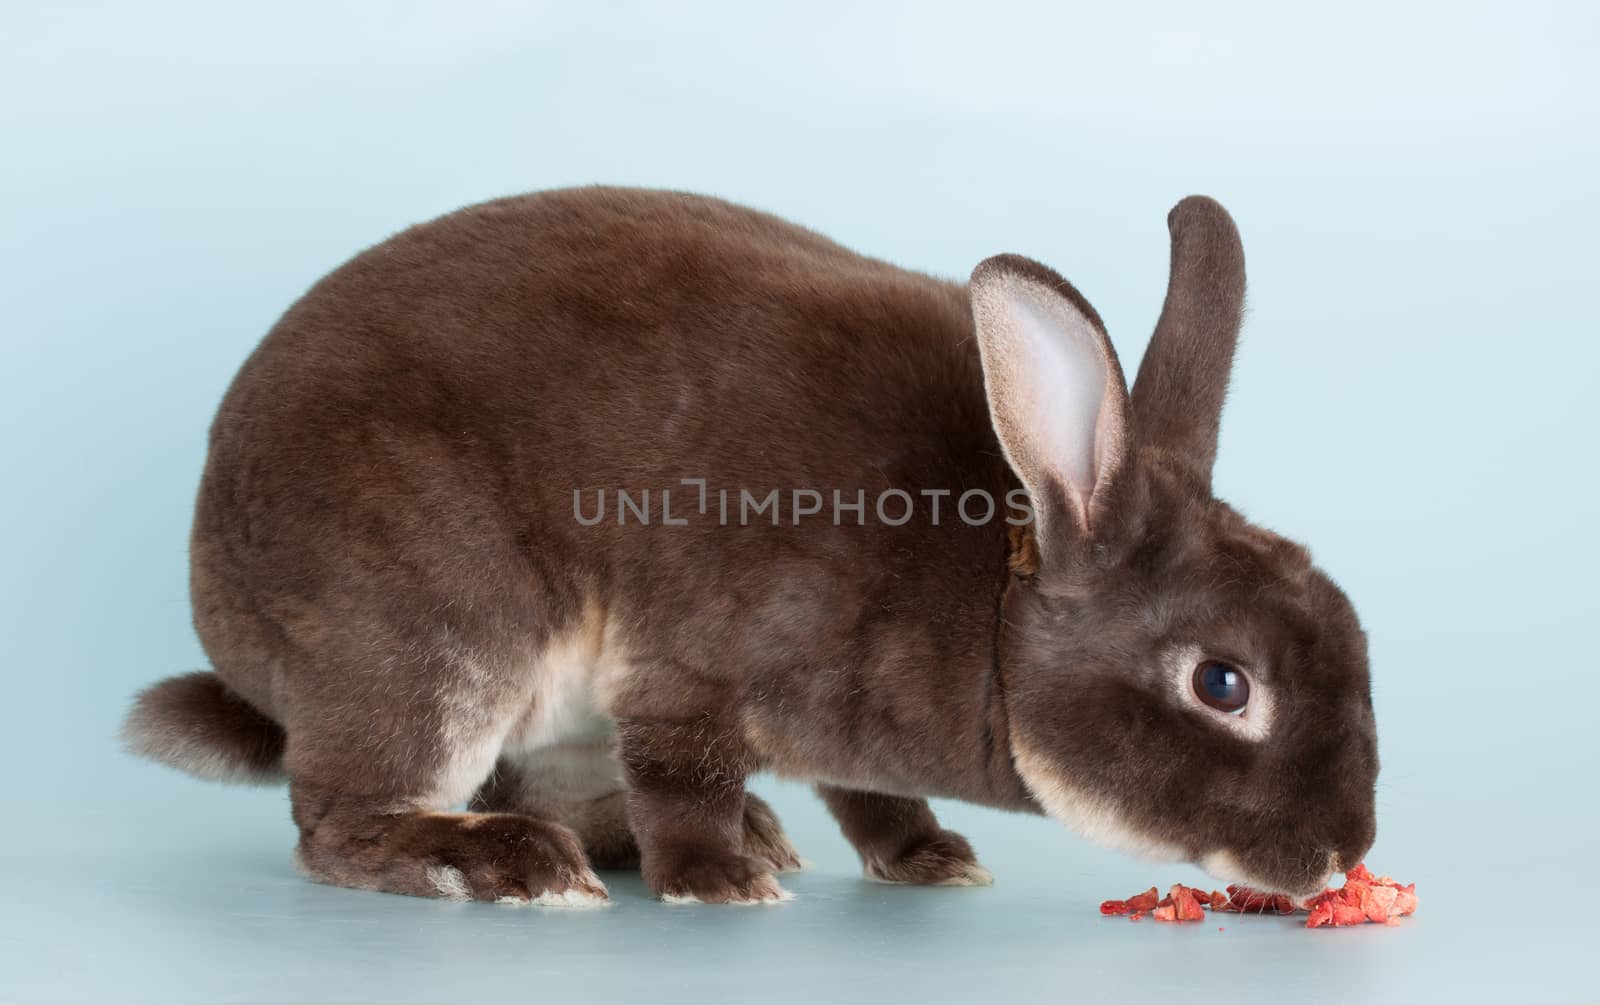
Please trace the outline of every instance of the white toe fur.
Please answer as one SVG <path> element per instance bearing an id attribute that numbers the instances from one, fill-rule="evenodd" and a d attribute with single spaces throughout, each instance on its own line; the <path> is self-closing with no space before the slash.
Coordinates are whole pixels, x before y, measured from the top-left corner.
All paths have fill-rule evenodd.
<path id="1" fill-rule="evenodd" d="M 863 870 L 864 877 L 873 882 L 889 885 L 927 885 L 953 887 L 979 887 L 993 885 L 994 877 L 990 870 L 975 862 L 963 866 L 961 872 L 934 883 L 918 883 L 910 881 L 890 878 L 880 874 L 870 862 Z"/>
<path id="2" fill-rule="evenodd" d="M 509 896 L 499 898 L 496 902 L 503 905 L 521 907 L 537 906 L 542 907 L 584 909 L 606 908 L 612 903 L 607 896 L 573 888 L 558 892 L 547 890 L 532 898 Z"/>
<path id="3" fill-rule="evenodd" d="M 936 885 L 947 886 L 971 887 L 988 886 L 993 885 L 994 877 L 991 872 L 980 864 L 974 862 L 967 866 L 958 874 L 942 881 Z"/>
<path id="4" fill-rule="evenodd" d="M 462 872 L 457 868 L 450 866 L 428 866 L 425 872 L 426 878 L 434 887 L 440 897 L 444 899 L 460 901 L 470 899 L 470 889 Z"/>
<path id="5" fill-rule="evenodd" d="M 731 899 L 722 903 L 732 906 L 749 906 L 785 903 L 795 899 L 794 893 L 780 886 L 776 888 L 776 893 L 769 896 L 741 899 Z M 692 894 L 665 894 L 660 898 L 664 904 L 675 905 L 700 904 L 704 902 Z"/>
<path id="6" fill-rule="evenodd" d="M 606 896 L 588 892 L 574 887 L 558 893 L 546 891 L 533 898 L 530 903 L 535 906 L 586 909 L 607 907 L 611 902 Z"/>

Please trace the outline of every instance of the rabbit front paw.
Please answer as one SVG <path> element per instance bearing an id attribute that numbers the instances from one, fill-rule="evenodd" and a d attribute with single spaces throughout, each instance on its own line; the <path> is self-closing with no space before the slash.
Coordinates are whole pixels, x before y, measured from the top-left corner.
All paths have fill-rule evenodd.
<path id="1" fill-rule="evenodd" d="M 750 905 L 779 903 L 793 899 L 793 894 L 783 888 L 765 863 L 742 855 L 703 853 L 692 857 L 686 857 L 664 869 L 647 869 L 646 882 L 664 902 L 671 904 L 701 903 Z"/>

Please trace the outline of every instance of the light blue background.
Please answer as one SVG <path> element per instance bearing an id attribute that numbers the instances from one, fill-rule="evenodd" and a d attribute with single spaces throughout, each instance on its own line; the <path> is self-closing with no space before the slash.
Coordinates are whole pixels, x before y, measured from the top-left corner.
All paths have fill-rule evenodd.
<path id="1" fill-rule="evenodd" d="M 1593 1001 L 1596 722 L 1597 254 L 1596 6 L 1579 2 L 1478 4 L 1100 4 L 703 5 L 333 4 L 8 4 L 0 20 L 0 267 L 4 724 L 0 731 L 0 999 L 167 1001 L 458 1001 L 724 995 L 775 1000 L 1070 1000 L 1139 997 Z M 120 756 L 111 737 L 133 689 L 204 662 L 187 620 L 185 536 L 209 420 L 229 377 L 277 314 L 323 272 L 399 227 L 489 196 L 594 181 L 688 188 L 754 203 L 904 265 L 956 276 L 1000 250 L 1035 255 L 1073 279 L 1101 310 L 1132 373 L 1160 304 L 1166 274 L 1165 210 L 1195 190 L 1220 197 L 1240 221 L 1251 268 L 1250 310 L 1216 476 L 1220 492 L 1262 523 L 1305 540 L 1356 600 L 1370 631 L 1383 755 L 1376 868 L 1419 882 L 1423 910 L 1402 928 L 1307 933 L 1274 918 L 1178 928 L 1098 919 L 1099 899 L 1200 875 L 1101 852 L 1046 821 L 944 807 L 999 877 L 991 890 L 908 890 L 861 883 L 853 855 L 803 788 L 763 783 L 815 870 L 789 880 L 800 899 L 780 909 L 670 909 L 646 900 L 637 881 L 614 879 L 615 908 L 582 915 L 445 904 L 314 887 L 293 875 L 284 793 L 213 788 Z"/>

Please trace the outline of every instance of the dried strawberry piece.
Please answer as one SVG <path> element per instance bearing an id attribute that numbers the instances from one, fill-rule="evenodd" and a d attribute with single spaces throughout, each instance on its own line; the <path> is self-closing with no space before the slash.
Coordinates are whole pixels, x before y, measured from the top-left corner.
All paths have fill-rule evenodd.
<path id="1" fill-rule="evenodd" d="M 1204 919 L 1204 915 L 1199 898 L 1201 896 L 1209 897 L 1198 890 L 1184 886 L 1176 883 L 1169 892 L 1169 897 L 1172 899 L 1177 921 L 1199 921 Z"/>
<path id="2" fill-rule="evenodd" d="M 1246 887 L 1230 885 L 1227 889 L 1228 896 L 1224 906 L 1217 909 L 1238 913 L 1264 913 L 1287 914 L 1294 913 L 1295 908 L 1292 899 L 1285 895 L 1269 893 Z"/>
<path id="3" fill-rule="evenodd" d="M 1110 900 L 1103 902 L 1100 906 L 1100 913 L 1107 916 L 1127 914 L 1131 912 L 1147 911 L 1157 906 L 1159 895 L 1156 887 L 1152 887 L 1147 891 L 1133 896 L 1125 900 Z"/>
<path id="4" fill-rule="evenodd" d="M 1396 888 L 1387 886 L 1370 886 L 1363 892 L 1361 905 L 1368 920 L 1375 922 L 1387 922 L 1392 914 L 1399 892 Z"/>
<path id="5" fill-rule="evenodd" d="M 1200 888 L 1185 886 L 1181 884 L 1176 884 L 1169 893 L 1180 889 L 1184 890 L 1188 895 L 1192 897 L 1203 906 L 1209 903 L 1211 894 L 1207 891 Z"/>
<path id="6" fill-rule="evenodd" d="M 1331 902 L 1323 901 L 1313 905 L 1308 919 L 1305 924 L 1305 928 L 1316 928 L 1333 924 L 1333 912 Z"/>
<path id="7" fill-rule="evenodd" d="M 1340 926 L 1368 923 L 1398 924 L 1398 917 L 1415 912 L 1417 901 L 1414 883 L 1402 888 L 1388 876 L 1374 877 L 1362 863 L 1347 872 L 1344 886 L 1338 889 L 1328 888 L 1313 898 L 1306 927 Z"/>
<path id="8" fill-rule="evenodd" d="M 1397 887 L 1397 896 L 1391 912 L 1391 916 L 1409 915 L 1415 912 L 1418 903 L 1414 883 L 1401 887 Z"/>
<path id="9" fill-rule="evenodd" d="M 1337 926 L 1356 925 L 1366 923 L 1368 919 L 1365 911 L 1358 905 L 1353 905 L 1346 903 L 1341 900 L 1333 903 L 1333 924 Z"/>
<path id="10" fill-rule="evenodd" d="M 1195 888 L 1187 887 L 1181 884 L 1176 884 L 1171 887 L 1167 896 L 1161 900 L 1152 912 L 1155 918 L 1160 921 L 1175 922 L 1199 921 L 1204 919 L 1202 898 L 1209 902 L 1209 895 Z"/>
<path id="11" fill-rule="evenodd" d="M 1126 915 L 1134 922 L 1150 915 L 1162 922 L 1201 921 L 1206 907 L 1215 912 L 1293 914 L 1298 909 L 1291 897 L 1230 884 L 1225 891 L 1208 891 L 1175 883 L 1163 899 L 1154 887 L 1127 900 L 1105 901 L 1101 906 L 1102 915 Z M 1413 913 L 1418 906 L 1414 883 L 1402 886 L 1388 876 L 1374 876 L 1363 863 L 1347 871 L 1343 887 L 1327 889 L 1311 898 L 1304 910 L 1308 912 L 1306 927 L 1344 926 L 1368 923 L 1397 924 L 1400 917 Z"/>

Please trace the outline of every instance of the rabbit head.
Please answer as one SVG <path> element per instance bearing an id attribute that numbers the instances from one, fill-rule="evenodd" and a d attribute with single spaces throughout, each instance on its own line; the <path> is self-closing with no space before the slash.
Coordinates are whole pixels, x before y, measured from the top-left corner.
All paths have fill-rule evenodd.
<path id="1" fill-rule="evenodd" d="M 1051 815 L 1105 843 L 1199 863 L 1221 878 L 1304 896 L 1322 888 L 1330 874 L 1358 863 L 1375 837 L 1374 788 L 1378 764 L 1364 634 L 1348 599 L 1297 544 L 1253 525 L 1211 493 L 1211 470 L 1244 296 L 1243 254 L 1234 224 L 1220 204 L 1192 196 L 1171 212 L 1172 264 L 1166 303 L 1130 396 L 1101 320 L 1077 292 L 1048 268 L 1012 255 L 988 259 L 973 273 L 970 290 L 991 416 L 1007 459 L 1032 499 L 1037 566 L 1011 589 L 1005 604 L 1002 670 L 1016 767 L 1037 802 Z"/>

